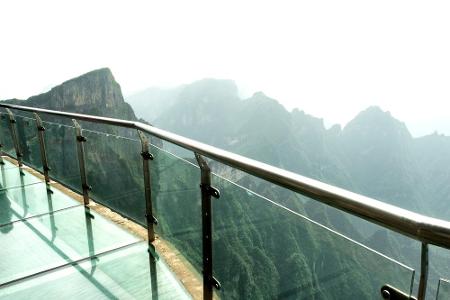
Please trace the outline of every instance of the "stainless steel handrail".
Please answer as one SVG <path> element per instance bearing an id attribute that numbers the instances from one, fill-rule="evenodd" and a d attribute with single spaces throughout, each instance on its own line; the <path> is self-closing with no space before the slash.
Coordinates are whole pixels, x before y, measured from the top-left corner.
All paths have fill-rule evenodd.
<path id="1" fill-rule="evenodd" d="M 367 197 L 288 171 L 227 151 L 139 122 L 82 114 L 57 111 L 39 108 L 0 103 L 1 107 L 31 112 L 42 113 L 75 119 L 136 129 L 146 132 L 154 136 L 222 163 L 296 192 L 331 206 L 415 239 L 426 244 L 431 244 L 445 248 L 450 249 L 450 222 L 422 215 Z"/>

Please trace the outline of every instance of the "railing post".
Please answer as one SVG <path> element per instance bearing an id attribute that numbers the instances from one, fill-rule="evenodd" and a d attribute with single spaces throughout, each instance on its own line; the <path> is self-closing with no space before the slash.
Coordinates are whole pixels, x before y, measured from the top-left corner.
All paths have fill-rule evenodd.
<path id="1" fill-rule="evenodd" d="M 142 151 L 141 152 L 143 167 L 144 183 L 145 191 L 146 213 L 145 218 L 146 216 L 146 220 L 148 235 L 148 239 L 149 245 L 155 240 L 154 227 L 157 223 L 157 219 L 153 215 L 152 199 L 151 188 L 151 176 L 149 166 L 149 160 L 153 160 L 153 155 L 149 151 L 149 143 L 148 139 L 145 134 L 138 130 L 138 134 L 141 142 Z"/>
<path id="2" fill-rule="evenodd" d="M 3 143 L 5 142 L 5 138 L 2 133 L 0 143 L 0 165 L 4 165 L 5 164 L 3 158 L 4 153 L 3 148 Z M 2 113 L 0 116 L 1 119 L 4 119 L 5 116 Z M 0 127 L 2 126 L 0 123 Z"/>
<path id="3" fill-rule="evenodd" d="M 418 300 L 424 300 L 426 295 L 427 284 L 428 276 L 428 244 L 424 243 L 422 243 L 421 252 L 421 269 L 419 285 L 418 296 Z"/>
<path id="4" fill-rule="evenodd" d="M 82 185 L 84 204 L 85 206 L 89 205 L 89 191 L 92 188 L 88 185 L 85 167 L 84 146 L 84 142 L 87 142 L 86 138 L 82 135 L 82 129 L 81 127 L 75 119 L 72 119 L 73 125 L 74 123 L 76 133 L 77 149 L 79 165 L 81 181 Z"/>
<path id="5" fill-rule="evenodd" d="M 41 162 L 42 162 L 44 176 L 47 186 L 50 182 L 49 173 L 50 168 L 49 168 L 47 156 L 46 152 L 45 141 L 44 137 L 45 127 L 44 127 L 41 119 L 37 113 L 34 113 L 37 129 L 38 136 L 40 147 Z"/>
<path id="6" fill-rule="evenodd" d="M 146 210 L 145 215 L 147 227 L 149 260 L 150 272 L 151 287 L 152 293 L 152 299 L 157 300 L 158 298 L 158 288 L 157 273 L 156 262 L 159 258 L 157 254 L 154 246 L 152 243 L 155 239 L 154 229 L 154 225 L 157 225 L 157 220 L 153 214 L 152 198 L 151 187 L 151 175 L 149 167 L 149 161 L 153 159 L 153 155 L 149 152 L 150 144 L 148 139 L 144 133 L 138 130 L 138 134 L 140 139 L 142 151 L 141 152 L 143 168 L 145 195 Z"/>
<path id="7" fill-rule="evenodd" d="M 201 183 L 200 185 L 202 198 L 201 200 L 202 222 L 202 242 L 203 264 L 203 299 L 209 300 L 213 298 L 213 286 L 220 290 L 220 284 L 213 276 L 212 242 L 212 213 L 211 196 L 218 198 L 220 197 L 220 192 L 215 188 L 211 186 L 211 171 L 207 163 L 200 154 L 195 153 L 195 156 L 201 171 Z"/>
<path id="8" fill-rule="evenodd" d="M 16 153 L 16 157 L 20 168 L 21 167 L 23 166 L 22 160 L 22 156 L 23 156 L 21 151 L 20 146 L 18 139 L 16 127 L 16 122 L 15 117 L 11 110 L 7 108 L 6 109 L 6 110 L 9 116 L 9 120 L 11 136 L 12 138 Z"/>

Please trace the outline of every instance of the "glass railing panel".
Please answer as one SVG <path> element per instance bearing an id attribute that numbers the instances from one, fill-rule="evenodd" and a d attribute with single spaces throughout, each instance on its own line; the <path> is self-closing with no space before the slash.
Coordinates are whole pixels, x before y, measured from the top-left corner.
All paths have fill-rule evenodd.
<path id="1" fill-rule="evenodd" d="M 136 133 L 133 130 L 128 137 L 86 130 L 83 130 L 83 134 L 86 138 L 86 142 L 84 143 L 86 168 L 88 182 L 92 189 L 90 193 L 91 198 L 98 202 L 145 226 L 145 208 L 144 187 L 141 150 L 141 145 L 139 141 L 134 139 L 131 133 Z"/>
<path id="2" fill-rule="evenodd" d="M 380 289 L 384 284 L 389 284 L 406 293 L 410 293 L 414 276 L 414 270 L 334 231 L 297 213 L 222 178 L 214 175 L 212 181 L 213 185 L 221 191 L 221 198 L 213 200 L 213 263 L 214 275 L 222 285 L 222 289 L 218 292 L 220 297 L 228 299 L 380 299 Z"/>
<path id="3" fill-rule="evenodd" d="M 75 129 L 73 126 L 49 122 L 43 122 L 44 127 L 46 128 L 45 135 L 46 150 L 50 169 L 49 173 L 50 177 L 76 191 L 80 192 L 82 191 L 76 144 L 76 136 Z"/>
<path id="4" fill-rule="evenodd" d="M 439 279 L 437 291 L 436 300 L 446 300 L 450 299 L 450 281 L 446 279 Z"/>
<path id="5" fill-rule="evenodd" d="M 155 158 L 151 162 L 152 190 L 152 194 L 154 213 L 158 220 L 158 224 L 155 228 L 156 232 L 163 240 L 180 251 L 185 258 L 192 264 L 196 271 L 201 275 L 202 265 L 202 243 L 201 210 L 200 171 L 198 167 L 192 162 L 176 156 L 164 150 L 165 145 L 152 145 L 151 152 Z"/>
<path id="6" fill-rule="evenodd" d="M 428 272 L 427 299 L 435 299 L 438 292 L 438 283 L 440 284 L 449 285 L 445 282 L 446 278 L 450 278 L 450 251 L 446 249 L 431 245 L 429 245 L 428 248 Z M 415 289 L 417 290 L 420 282 L 416 279 L 415 285 Z M 417 262 L 420 266 L 420 255 L 417 259 Z M 443 283 L 439 283 L 441 281 Z"/>
<path id="7" fill-rule="evenodd" d="M 10 123 L 8 115 L 4 112 L 0 112 L 0 142 L 2 145 L 2 151 L 9 155 L 13 157 L 17 156 L 16 155 L 13 142 L 11 135 L 10 128 Z"/>
<path id="8" fill-rule="evenodd" d="M 8 245 L 8 247 L 0 247 L 0 256 L 9 258 L 0 260 L 0 284 L 1 284 L 69 263 L 126 245 L 136 242 L 138 238 L 118 227 L 94 212 L 87 209 L 82 205 L 42 216 L 37 217 L 3 226 L 0 236 L 0 245 Z M 20 213 L 12 210 L 13 215 Z"/>
<path id="9" fill-rule="evenodd" d="M 192 299 L 161 259 L 156 262 L 154 271 L 150 268 L 148 248 L 147 244 L 143 242 L 108 254 L 100 255 L 92 260 L 86 261 L 19 282 L 4 288 L 0 294 L 0 299 L 15 299 L 19 300 L 38 299 L 119 299 Z M 156 282 L 157 288 L 151 285 Z"/>
<path id="10" fill-rule="evenodd" d="M 30 166 L 38 170 L 42 171 L 42 162 L 40 154 L 40 147 L 35 119 L 23 116 L 17 115 L 15 116 L 16 122 L 16 126 L 18 138 L 19 145 L 23 155 L 22 159 L 25 164 Z"/>

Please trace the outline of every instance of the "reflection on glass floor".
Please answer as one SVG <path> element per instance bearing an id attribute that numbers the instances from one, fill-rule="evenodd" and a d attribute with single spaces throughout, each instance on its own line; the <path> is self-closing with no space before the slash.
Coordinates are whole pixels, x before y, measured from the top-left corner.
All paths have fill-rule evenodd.
<path id="1" fill-rule="evenodd" d="M 42 182 L 40 179 L 23 170 L 16 166 L 5 160 L 4 159 L 5 164 L 0 166 L 0 190 L 16 187 L 25 186 L 25 185 L 34 184 Z"/>
<path id="2" fill-rule="evenodd" d="M 62 268 L 9 286 L 0 291 L 0 299 L 87 299 L 184 299 L 188 298 L 185 292 L 161 260 L 157 261 L 154 266 L 154 270 L 151 270 L 145 241 L 122 249 L 84 261 L 72 266 Z M 156 282 L 151 280 L 153 271 L 157 274 Z M 156 286 L 153 291 L 151 286 Z M 152 297 L 153 292 L 156 296 Z"/>
<path id="3" fill-rule="evenodd" d="M 24 170 L 22 176 L 17 168 L 4 165 L 1 171 L 0 191 L 0 299 L 59 299 L 63 298 L 76 299 L 116 299 L 120 298 L 155 299 L 189 299 L 190 297 L 161 259 L 154 263 L 147 249 L 147 243 L 130 233 L 61 192 L 54 188 L 52 193 L 47 193 L 46 185 L 37 177 Z"/>

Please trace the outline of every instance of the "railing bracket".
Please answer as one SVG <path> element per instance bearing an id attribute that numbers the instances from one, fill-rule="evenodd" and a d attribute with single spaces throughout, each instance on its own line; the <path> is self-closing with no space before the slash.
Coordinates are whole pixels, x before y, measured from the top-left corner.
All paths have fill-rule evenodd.
<path id="1" fill-rule="evenodd" d="M 92 186 L 91 185 L 83 184 L 82 183 L 82 188 L 87 190 L 90 191 L 92 190 Z"/>
<path id="2" fill-rule="evenodd" d="M 157 217 L 156 219 L 153 215 L 146 215 L 148 214 L 145 215 L 147 222 L 147 223 L 151 223 L 155 225 L 159 224 L 158 223 Z"/>
<path id="3" fill-rule="evenodd" d="M 212 279 L 212 283 L 214 287 L 218 290 L 222 289 L 221 288 L 221 284 L 213 275 Z"/>
<path id="4" fill-rule="evenodd" d="M 389 285 L 384 285 L 381 289 L 381 293 L 382 299 L 391 300 L 416 300 L 418 299 L 405 293 Z"/>
<path id="5" fill-rule="evenodd" d="M 141 153 L 141 157 L 142 155 L 143 159 L 148 160 L 152 160 L 154 159 L 153 155 L 149 152 L 148 151 L 144 151 L 142 152 Z"/>
<path id="6" fill-rule="evenodd" d="M 216 188 L 212 186 L 208 185 L 200 184 L 200 186 L 201 190 L 205 190 L 205 192 L 209 194 L 211 196 L 217 199 L 220 198 L 220 191 Z"/>
<path id="7" fill-rule="evenodd" d="M 81 135 L 77 135 L 77 141 L 80 142 L 86 142 L 87 141 L 86 137 L 85 137 Z"/>

